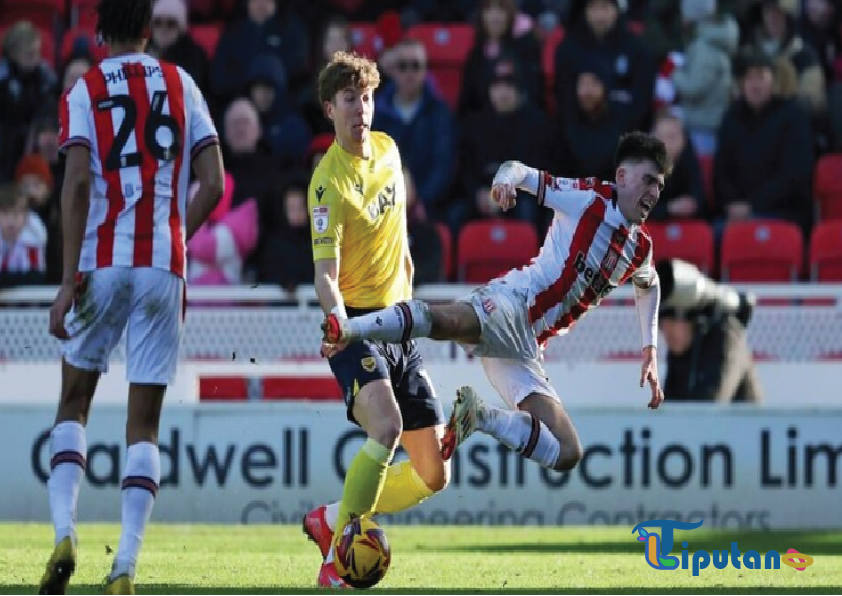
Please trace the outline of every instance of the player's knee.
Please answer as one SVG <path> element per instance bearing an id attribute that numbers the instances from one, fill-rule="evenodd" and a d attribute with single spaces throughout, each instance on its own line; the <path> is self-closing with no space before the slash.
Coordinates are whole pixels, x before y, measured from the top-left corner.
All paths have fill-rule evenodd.
<path id="1" fill-rule="evenodd" d="M 435 493 L 442 491 L 447 487 L 450 481 L 450 467 L 449 462 L 441 460 L 434 465 L 427 466 L 422 470 L 417 470 L 422 480 L 429 490 Z"/>
<path id="2" fill-rule="evenodd" d="M 574 469 L 583 456 L 583 449 L 580 443 L 577 441 L 572 445 L 562 445 L 561 452 L 553 468 L 558 471 L 568 471 Z"/>

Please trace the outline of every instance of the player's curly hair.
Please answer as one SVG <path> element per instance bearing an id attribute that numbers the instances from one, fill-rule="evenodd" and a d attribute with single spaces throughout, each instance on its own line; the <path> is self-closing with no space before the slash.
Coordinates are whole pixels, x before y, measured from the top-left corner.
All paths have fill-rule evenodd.
<path id="1" fill-rule="evenodd" d="M 380 75 L 376 64 L 372 61 L 353 52 L 340 52 L 335 53 L 332 59 L 320 72 L 318 80 L 318 88 L 319 98 L 321 103 L 333 101 L 338 92 L 348 87 L 377 89 L 380 82 Z"/>
<path id="2" fill-rule="evenodd" d="M 638 131 L 634 131 L 621 136 L 617 148 L 615 159 L 615 168 L 619 167 L 623 162 L 639 163 L 645 161 L 650 161 L 654 163 L 658 172 L 667 176 L 671 173 L 672 165 L 669 161 L 665 145 L 662 141 L 653 135 Z"/>
<path id="3" fill-rule="evenodd" d="M 106 42 L 135 42 L 149 37 L 152 17 L 152 0 L 100 0 L 97 9 L 98 21 L 96 31 Z"/>

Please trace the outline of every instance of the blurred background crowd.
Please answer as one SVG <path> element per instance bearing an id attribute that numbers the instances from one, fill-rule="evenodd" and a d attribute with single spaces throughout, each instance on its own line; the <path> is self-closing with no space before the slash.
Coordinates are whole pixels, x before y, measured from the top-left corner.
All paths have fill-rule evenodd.
<path id="1" fill-rule="evenodd" d="M 664 141 L 676 167 L 651 218 L 655 245 L 678 247 L 677 253 L 713 276 L 738 280 L 725 257 L 741 242 L 753 242 L 761 254 L 780 252 L 796 263 L 780 270 L 755 263 L 743 272 L 749 281 L 783 281 L 820 278 L 812 260 L 815 245 L 842 246 L 840 195 L 842 136 L 842 3 L 838 0 L 156 0 L 148 52 L 184 67 L 206 95 L 221 136 L 227 174 L 226 194 L 210 220 L 189 244 L 189 282 L 196 284 L 274 283 L 288 290 L 313 281 L 306 192 L 311 172 L 333 140 L 331 123 L 324 118 L 315 87 L 319 69 L 337 50 L 355 50 L 377 60 L 381 71 L 373 128 L 391 134 L 401 150 L 407 180 L 409 228 L 419 284 L 446 281 L 483 281 L 504 264 L 468 268 L 470 252 L 495 253 L 523 261 L 533 255 L 551 217 L 527 198 L 502 215 L 489 199 L 489 183 L 502 160 L 517 159 L 560 176 L 613 179 L 613 156 L 619 134 L 635 129 L 651 131 Z M 62 164 L 57 151 L 57 99 L 107 51 L 95 38 L 95 0 L 0 0 L 0 285 L 58 282 L 61 274 L 60 203 Z M 841 265 L 826 274 L 842 276 Z"/>

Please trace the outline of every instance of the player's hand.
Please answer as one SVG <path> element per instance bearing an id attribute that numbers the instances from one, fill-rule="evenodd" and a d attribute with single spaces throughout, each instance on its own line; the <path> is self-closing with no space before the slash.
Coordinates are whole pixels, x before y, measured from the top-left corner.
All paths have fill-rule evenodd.
<path id="1" fill-rule="evenodd" d="M 516 205 L 516 189 L 514 185 L 507 183 L 497 183 L 492 186 L 491 191 L 491 198 L 504 212 L 512 208 Z"/>
<path id="2" fill-rule="evenodd" d="M 320 355 L 324 358 L 328 359 L 332 357 L 344 349 L 347 345 L 347 343 L 341 342 L 337 344 L 332 344 L 322 341 L 320 349 Z"/>
<path id="3" fill-rule="evenodd" d="M 50 334 L 57 338 L 62 340 L 69 339 L 69 335 L 65 328 L 64 323 L 65 316 L 70 310 L 76 298 L 77 289 L 75 284 L 70 284 L 64 283 L 61 286 L 50 310 L 49 319 L 49 330 Z"/>
<path id="4" fill-rule="evenodd" d="M 650 346 L 644 348 L 644 354 L 641 372 L 640 387 L 642 388 L 648 380 L 652 392 L 652 396 L 648 405 L 648 408 L 657 409 L 665 398 L 658 376 L 656 351 L 654 347 Z"/>

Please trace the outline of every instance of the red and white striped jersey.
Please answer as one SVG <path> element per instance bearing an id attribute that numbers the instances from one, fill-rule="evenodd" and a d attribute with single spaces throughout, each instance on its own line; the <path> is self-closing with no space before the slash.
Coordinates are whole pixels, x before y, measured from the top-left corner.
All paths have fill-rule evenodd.
<path id="1" fill-rule="evenodd" d="M 63 151 L 74 144 L 90 147 L 92 183 L 87 223 L 78 270 L 87 271 L 114 266 L 162 268 L 182 277 L 185 273 L 185 219 L 192 157 L 208 145 L 218 143 L 218 137 L 204 98 L 192 78 L 179 67 L 142 54 L 127 54 L 106 59 L 88 71 L 62 98 L 60 105 L 60 144 Z"/>
<path id="2" fill-rule="evenodd" d="M 648 287 L 654 276 L 651 239 L 644 229 L 627 221 L 616 205 L 613 185 L 592 178 L 584 179 L 555 178 L 544 172 L 539 172 L 536 189 L 528 189 L 535 193 L 539 203 L 557 211 L 540 252 L 528 266 L 507 273 L 503 279 L 508 283 L 527 289 L 529 304 L 529 320 L 539 344 L 543 345 L 553 336 L 566 333 L 579 318 L 594 307 L 615 288 L 631 279 L 640 287 Z"/>

